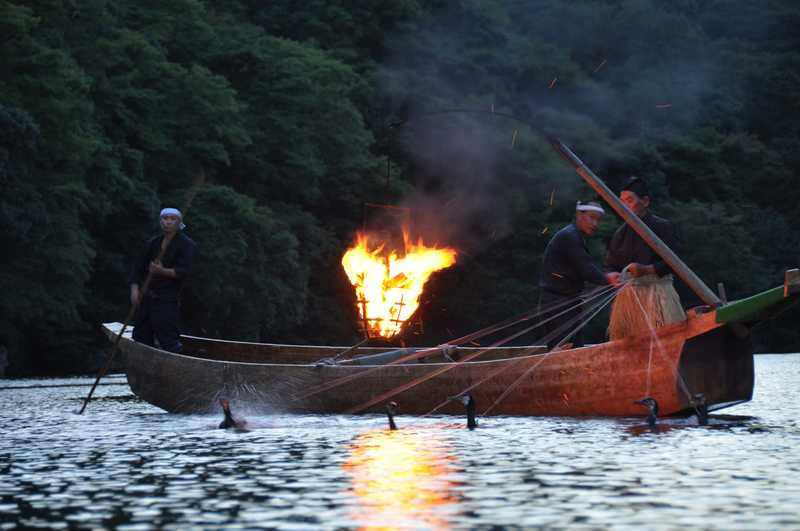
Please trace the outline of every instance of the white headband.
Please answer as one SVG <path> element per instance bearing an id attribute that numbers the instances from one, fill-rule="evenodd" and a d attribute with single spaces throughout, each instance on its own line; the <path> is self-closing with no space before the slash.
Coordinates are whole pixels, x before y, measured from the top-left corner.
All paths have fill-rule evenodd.
<path id="1" fill-rule="evenodd" d="M 586 212 L 585 211 L 597 212 L 601 214 L 605 213 L 604 209 L 598 204 L 593 202 L 585 202 L 578 201 L 576 205 L 576 211 Z"/>
<path id="2" fill-rule="evenodd" d="M 180 221 L 181 221 L 180 226 L 181 230 L 185 229 L 186 225 L 182 223 L 182 214 L 178 209 L 174 208 L 163 208 L 160 213 L 160 218 L 164 218 L 165 216 L 172 215 L 177 216 Z"/>
<path id="3" fill-rule="evenodd" d="M 160 215 L 162 218 L 168 215 L 174 215 L 178 217 L 180 219 L 182 219 L 182 215 L 180 211 L 178 209 L 174 208 L 165 208 L 161 210 Z"/>

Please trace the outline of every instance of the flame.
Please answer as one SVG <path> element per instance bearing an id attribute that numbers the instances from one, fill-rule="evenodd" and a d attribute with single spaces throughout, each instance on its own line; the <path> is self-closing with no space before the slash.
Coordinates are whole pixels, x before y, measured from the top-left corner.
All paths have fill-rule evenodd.
<path id="1" fill-rule="evenodd" d="M 354 519 L 362 525 L 361 529 L 391 529 L 404 528 L 445 529 L 449 527 L 446 517 L 447 513 L 454 511 L 459 501 L 452 488 L 458 484 L 451 477 L 456 472 L 451 463 L 453 459 L 445 447 L 429 436 L 407 430 L 368 432 L 357 437 L 352 442 L 347 460 L 341 465 L 350 477 L 352 493 L 356 496 L 358 503 L 353 512 Z"/>
<path id="2" fill-rule="evenodd" d="M 382 243 L 371 249 L 368 234 L 359 232 L 354 246 L 348 249 L 342 259 L 342 264 L 356 291 L 360 318 L 366 322 L 368 336 L 378 335 L 389 338 L 398 333 L 404 322 L 415 312 L 419 305 L 419 298 L 425 284 L 432 273 L 455 263 L 457 254 L 455 250 L 448 248 L 426 247 L 420 238 L 416 244 L 409 241 L 407 232 L 403 232 L 405 252 L 402 256 L 395 250 L 385 250 L 386 244 Z"/>

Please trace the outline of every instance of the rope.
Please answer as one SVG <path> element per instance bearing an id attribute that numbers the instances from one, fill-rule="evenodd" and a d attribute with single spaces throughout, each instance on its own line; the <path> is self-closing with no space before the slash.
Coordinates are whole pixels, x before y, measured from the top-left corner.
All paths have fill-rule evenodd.
<path id="1" fill-rule="evenodd" d="M 438 368 L 423 376 L 390 390 L 355 407 L 348 410 L 347 413 L 353 414 L 385 401 L 394 396 L 410 389 L 473 359 L 490 349 L 483 349 L 483 350 L 465 357 L 461 360 L 453 364 L 449 364 Z M 613 299 L 616 292 L 614 286 L 607 286 L 595 290 L 593 295 L 585 300 L 580 300 L 576 307 L 605 295 L 607 299 L 605 302 L 601 301 L 601 308 L 607 304 L 609 299 Z M 564 313 L 571 311 L 574 308 L 570 307 L 564 311 L 508 337 L 501 340 L 502 344 L 528 332 L 534 328 L 541 326 L 547 322 L 558 317 Z M 496 370 L 490 376 L 498 375 L 505 368 Z M 439 404 L 433 411 L 443 406 L 445 404 Z M 463 395 L 466 391 L 462 391 L 458 396 Z M 488 379 L 488 377 L 478 383 L 482 383 Z M 593 318 L 597 311 L 588 318 Z M 581 314 L 576 320 L 582 318 Z M 609 291 L 613 292 L 609 295 Z M 581 327 L 585 326 L 585 322 Z"/>
<path id="2" fill-rule="evenodd" d="M 664 351 L 660 340 L 650 319 L 646 316 L 644 319 L 648 326 L 651 334 L 650 348 L 651 354 L 653 342 L 657 345 L 659 353 L 669 364 L 677 380 L 680 388 L 686 395 L 689 401 L 693 406 L 696 412 L 698 410 L 694 404 L 693 396 L 689 390 L 687 385 L 684 379 L 680 373 L 677 364 L 670 364 L 670 360 Z M 638 296 L 634 291 L 635 299 L 638 302 L 642 312 L 646 312 Z M 648 367 L 648 385 L 649 387 L 650 373 L 650 367 Z M 648 392 L 645 396 L 649 396 Z"/>
<path id="3" fill-rule="evenodd" d="M 582 328 L 604 308 L 613 300 L 617 292 L 615 291 L 606 296 L 604 300 L 597 304 L 596 310 L 587 318 L 584 321 L 573 333 L 567 336 L 555 347 L 542 357 L 543 358 L 533 365 L 514 381 L 501 395 L 495 402 L 486 409 L 481 416 L 485 416 L 497 405 L 508 396 L 509 393 L 526 377 L 539 367 L 544 360 L 548 358 L 550 354 L 557 350 L 554 350 L 567 339 L 570 338 Z"/>
<path id="4" fill-rule="evenodd" d="M 371 374 L 387 366 L 403 363 L 424 357 L 441 350 L 449 349 L 453 344 L 449 343 L 409 354 L 384 365 L 377 366 L 360 372 L 345 376 L 319 386 L 314 389 L 293 397 L 292 400 L 301 400 L 350 382 L 357 378 Z M 490 350 L 506 343 L 575 309 L 571 306 L 548 318 L 505 338 L 501 339 L 490 346 L 468 355 L 455 364 L 447 366 L 447 370 L 465 362 L 469 361 Z M 595 290 L 589 298 L 577 304 L 581 305 L 614 289 L 611 285 Z M 571 301 L 562 301 L 537 313 L 546 313 Z M 456 342 L 464 342 L 462 337 Z M 488 327 L 484 330 L 493 329 L 496 327 Z M 464 337 L 476 336 L 474 333 Z M 520 319 L 515 322 L 520 322 L 525 319 Z"/>

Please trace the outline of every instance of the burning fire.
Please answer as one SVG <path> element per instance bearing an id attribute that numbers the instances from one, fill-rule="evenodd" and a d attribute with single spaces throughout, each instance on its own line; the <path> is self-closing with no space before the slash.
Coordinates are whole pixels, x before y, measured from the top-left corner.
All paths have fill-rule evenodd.
<path id="1" fill-rule="evenodd" d="M 409 241 L 408 234 L 404 231 L 404 243 L 405 253 L 401 256 L 397 250 L 386 249 L 386 243 L 381 243 L 371 249 L 369 245 L 369 237 L 364 233 L 359 232 L 354 246 L 348 249 L 342 259 L 342 264 L 356 292 L 360 317 L 365 323 L 369 337 L 378 335 L 389 338 L 399 332 L 404 322 L 415 312 L 419 305 L 419 297 L 427 280 L 433 272 L 447 267 L 456 262 L 456 250 L 446 248 L 426 247 L 420 238 L 416 244 Z"/>

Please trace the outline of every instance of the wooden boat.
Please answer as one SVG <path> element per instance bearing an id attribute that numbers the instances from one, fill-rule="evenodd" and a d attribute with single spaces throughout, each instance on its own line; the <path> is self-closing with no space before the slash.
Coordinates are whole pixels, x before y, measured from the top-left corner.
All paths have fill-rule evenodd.
<path id="1" fill-rule="evenodd" d="M 369 348 L 352 349 L 352 358 L 334 363 L 329 361 L 347 347 L 285 345 L 238 342 L 183 336 L 184 347 L 193 355 L 175 354 L 135 342 L 125 333 L 119 340 L 129 384 L 138 397 L 169 412 L 196 413 L 218 411 L 217 399 L 224 396 L 242 407 L 262 412 L 318 413 L 353 413 L 381 411 L 387 401 L 395 400 L 404 414 L 442 413 L 463 414 L 463 405 L 453 399 L 468 390 L 474 396 L 480 415 L 643 416 L 648 411 L 634 402 L 648 396 L 657 399 L 661 415 L 691 414 L 701 398 L 711 411 L 751 400 L 754 380 L 751 328 L 797 298 L 800 282 L 797 270 L 787 272 L 784 285 L 740 301 L 723 303 L 565 146 L 559 142 L 553 145 L 565 158 L 707 304 L 699 310 L 690 311 L 687 319 L 646 334 L 579 348 L 548 352 L 541 346 L 480 349 L 444 346 L 414 352 Z M 110 338 L 115 341 L 123 326 L 117 322 L 103 325 Z"/>
<path id="2" fill-rule="evenodd" d="M 133 341 L 126 332 L 119 343 L 132 392 L 144 400 L 169 412 L 198 413 L 217 411 L 217 398 L 224 396 L 249 409 L 263 412 L 336 413 L 380 411 L 388 400 L 397 401 L 405 414 L 425 414 L 444 403 L 437 412 L 463 414 L 461 403 L 447 400 L 470 388 L 480 412 L 497 402 L 489 413 L 498 415 L 641 416 L 647 411 L 633 402 L 647 396 L 656 398 L 663 416 L 692 413 L 695 395 L 703 394 L 711 411 L 751 400 L 754 378 L 750 328 L 796 299 L 800 284 L 797 274 L 788 272 L 784 286 L 704 312 L 691 312 L 687 320 L 657 330 L 655 335 L 646 334 L 584 347 L 546 353 L 544 347 L 515 347 L 484 349 L 459 347 L 427 349 L 424 358 L 388 364 L 386 358 L 407 356 L 409 351 L 393 352 L 378 348 L 358 348 L 353 351 L 355 361 L 324 363 L 347 347 L 287 345 L 238 342 L 183 336 L 185 349 L 197 355 L 175 354 Z M 115 339 L 123 325 L 113 322 L 103 326 L 110 339 Z M 480 353 L 471 361 L 456 361 Z"/>

